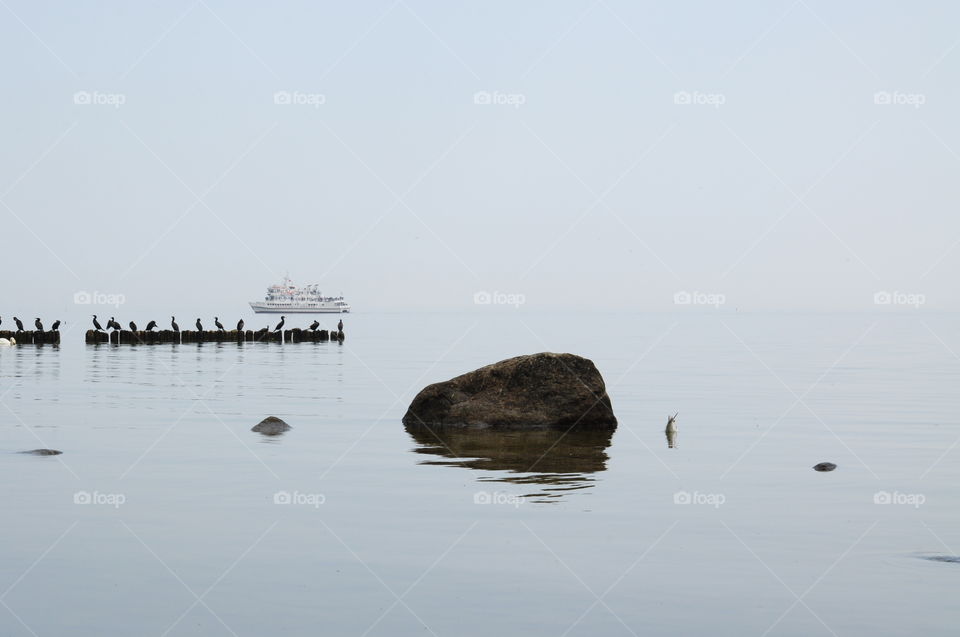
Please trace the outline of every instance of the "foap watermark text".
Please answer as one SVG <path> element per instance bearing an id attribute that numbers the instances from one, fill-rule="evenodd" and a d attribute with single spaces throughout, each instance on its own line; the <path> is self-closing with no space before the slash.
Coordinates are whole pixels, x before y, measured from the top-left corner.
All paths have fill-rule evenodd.
<path id="1" fill-rule="evenodd" d="M 305 493 L 295 490 L 293 492 L 282 490 L 277 492 L 273 496 L 274 504 L 283 505 L 293 505 L 310 506 L 318 508 L 325 503 L 326 499 L 324 494 L 318 493 Z"/>
<path id="2" fill-rule="evenodd" d="M 674 293 L 673 298 L 674 304 L 679 305 L 699 305 L 712 306 L 718 308 L 726 303 L 726 298 L 724 294 L 718 293 L 710 293 L 698 291 L 691 291 L 682 290 Z"/>
<path id="3" fill-rule="evenodd" d="M 473 500 L 474 504 L 487 505 L 510 505 L 516 508 L 523 502 L 523 498 L 519 495 L 503 492 L 477 491 L 473 496 Z"/>
<path id="4" fill-rule="evenodd" d="M 490 91 L 482 90 L 473 94 L 473 101 L 475 105 L 511 106 L 517 109 L 526 103 L 526 95 L 519 93 L 506 93 L 499 91 Z"/>
<path id="5" fill-rule="evenodd" d="M 703 493 L 696 491 L 692 492 L 684 491 L 679 491 L 673 494 L 674 503 L 680 505 L 705 505 L 717 508 L 724 504 L 726 499 L 724 494 L 720 493 Z"/>
<path id="6" fill-rule="evenodd" d="M 273 100 L 275 105 L 309 106 L 317 108 L 326 103 L 326 95 L 319 93 L 312 93 L 297 91 L 289 91 L 284 90 L 273 93 Z"/>
<path id="7" fill-rule="evenodd" d="M 125 295 L 117 293 L 107 293 L 96 291 L 90 292 L 82 290 L 74 293 L 73 297 L 74 303 L 78 305 L 106 305 L 113 306 L 118 308 L 125 303 Z"/>
<path id="8" fill-rule="evenodd" d="M 106 92 L 81 90 L 73 93 L 73 102 L 77 105 L 110 106 L 118 109 L 126 103 L 126 95 L 122 93 L 110 93 Z"/>
<path id="9" fill-rule="evenodd" d="M 874 494 L 873 499 L 874 503 L 880 505 L 903 505 L 912 506 L 918 508 L 925 503 L 926 499 L 925 494 L 913 493 L 902 493 L 898 491 L 889 492 L 885 491 L 879 491 Z"/>
<path id="10" fill-rule="evenodd" d="M 473 294 L 473 302 L 477 305 L 506 305 L 518 308 L 526 302 L 526 298 L 524 294 L 518 293 L 508 293 L 496 291 L 491 292 L 485 291 L 478 291 Z"/>
<path id="11" fill-rule="evenodd" d="M 74 493 L 73 498 L 74 504 L 83 505 L 102 505 L 111 506 L 117 509 L 126 502 L 126 498 L 125 494 L 119 493 L 104 493 L 97 491 L 79 491 Z"/>
<path id="12" fill-rule="evenodd" d="M 917 308 L 925 304 L 926 298 L 924 294 L 896 291 L 890 292 L 886 290 L 875 292 L 873 298 L 875 305 L 911 306 Z"/>

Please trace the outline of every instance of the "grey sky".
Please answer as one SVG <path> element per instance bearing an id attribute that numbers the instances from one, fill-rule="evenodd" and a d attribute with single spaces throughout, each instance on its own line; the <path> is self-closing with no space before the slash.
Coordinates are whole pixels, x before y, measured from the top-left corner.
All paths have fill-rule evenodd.
<path id="1" fill-rule="evenodd" d="M 230 2 L 88 3 L 1 0 L 0 61 L 3 71 L 0 213 L 6 233 L 2 316 L 82 318 L 96 309 L 73 305 L 76 291 L 124 294 L 126 307 L 99 312 L 143 321 L 168 314 L 240 316 L 282 273 L 344 295 L 359 309 L 473 308 L 476 291 L 522 294 L 528 308 L 675 310 L 674 294 L 681 291 L 723 294 L 726 309 L 895 310 L 873 304 L 878 290 L 923 295 L 924 309 L 960 310 L 954 277 L 960 259 L 958 86 L 960 9 L 953 3 L 821 2 L 663 3 L 657 6 L 620 1 L 449 3 L 445 2 L 281 3 Z"/>

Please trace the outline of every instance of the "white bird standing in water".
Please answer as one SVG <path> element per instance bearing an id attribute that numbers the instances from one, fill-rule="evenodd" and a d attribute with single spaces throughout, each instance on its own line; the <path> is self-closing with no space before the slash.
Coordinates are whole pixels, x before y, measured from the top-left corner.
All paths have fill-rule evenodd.
<path id="1" fill-rule="evenodd" d="M 678 412 L 671 416 L 668 415 L 668 420 L 665 431 L 667 433 L 677 433 L 676 419 L 679 412 Z"/>

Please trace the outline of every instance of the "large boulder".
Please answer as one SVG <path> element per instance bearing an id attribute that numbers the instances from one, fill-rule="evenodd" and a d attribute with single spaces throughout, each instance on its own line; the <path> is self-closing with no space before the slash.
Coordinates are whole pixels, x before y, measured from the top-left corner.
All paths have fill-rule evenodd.
<path id="1" fill-rule="evenodd" d="M 572 354 L 538 353 L 504 360 L 443 382 L 427 386 L 414 399 L 402 420 L 407 427 L 466 426 L 511 429 L 615 429 L 617 422 L 602 378 L 592 361 Z"/>

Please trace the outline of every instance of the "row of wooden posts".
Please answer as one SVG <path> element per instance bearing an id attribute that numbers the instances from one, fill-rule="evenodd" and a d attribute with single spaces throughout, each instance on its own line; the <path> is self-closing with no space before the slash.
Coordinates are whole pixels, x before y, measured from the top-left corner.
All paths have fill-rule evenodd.
<path id="1" fill-rule="evenodd" d="M 0 338 L 9 339 L 13 337 L 18 344 L 56 344 L 60 343 L 60 332 L 55 330 L 45 331 L 37 331 L 33 330 L 27 331 L 8 331 L 4 330 L 0 332 Z"/>
<path id="2" fill-rule="evenodd" d="M 245 331 L 230 330 L 218 331 L 185 331 L 175 332 L 171 330 L 143 331 L 118 330 L 107 332 L 88 330 L 85 336 L 86 343 L 91 344 L 105 343 L 122 344 L 194 343 L 209 342 L 272 342 L 281 343 L 343 341 L 345 337 L 343 331 L 309 330 L 296 328 L 282 331 L 249 330 Z"/>

